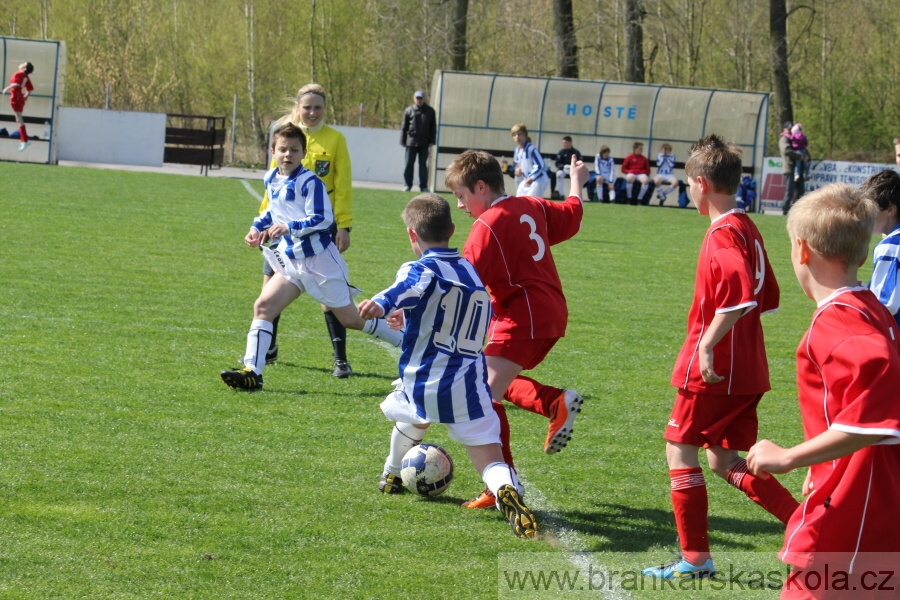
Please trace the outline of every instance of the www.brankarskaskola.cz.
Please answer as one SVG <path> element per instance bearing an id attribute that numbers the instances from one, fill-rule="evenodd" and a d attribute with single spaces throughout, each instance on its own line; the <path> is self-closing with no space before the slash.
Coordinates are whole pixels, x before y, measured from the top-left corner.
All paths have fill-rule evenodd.
<path id="1" fill-rule="evenodd" d="M 713 578 L 688 578 L 667 580 L 643 575 L 640 570 L 615 570 L 600 568 L 596 569 L 590 564 L 587 571 L 580 569 L 546 570 L 502 570 L 501 586 L 505 585 L 510 591 L 583 591 L 622 590 L 629 591 L 662 590 L 777 590 L 799 586 L 809 590 L 822 590 L 849 591 L 862 590 L 884 592 L 886 596 L 897 589 L 897 572 L 892 570 L 869 570 L 855 576 L 842 569 L 829 569 L 828 565 L 817 569 L 799 569 L 786 565 L 780 570 L 740 570 L 729 564 L 727 571 L 719 570 Z"/>

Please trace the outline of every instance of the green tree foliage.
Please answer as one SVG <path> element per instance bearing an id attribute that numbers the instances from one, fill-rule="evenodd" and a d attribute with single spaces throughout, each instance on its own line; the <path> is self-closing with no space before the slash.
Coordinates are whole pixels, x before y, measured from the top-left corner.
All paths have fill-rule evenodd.
<path id="1" fill-rule="evenodd" d="M 435 69 L 452 69 L 459 0 L 297 0 L 288 3 L 271 0 L 3 0 L 0 4 L 0 35 L 64 40 L 67 45 L 66 106 L 103 107 L 109 85 L 112 109 L 226 115 L 230 118 L 235 95 L 238 100 L 237 136 L 242 160 L 260 161 L 266 122 L 288 111 L 297 88 L 315 79 L 328 90 L 328 118 L 331 123 L 395 128 L 414 89 L 430 89 Z M 894 0 L 787 0 L 787 54 L 794 119 L 804 124 L 814 157 L 849 157 L 889 161 L 890 139 L 900 133 L 900 96 L 891 93 L 900 76 L 900 15 Z M 643 0 L 643 72 L 648 83 L 763 91 L 774 91 L 767 2 L 748 0 Z M 557 68 L 554 47 L 554 0 L 505 0 L 504 2 L 468 2 L 465 65 L 470 71 L 553 77 Z M 572 0 L 579 75 L 585 79 L 625 80 L 625 17 L 627 0 Z M 770 142 L 775 143 L 777 97 L 772 99 Z"/>

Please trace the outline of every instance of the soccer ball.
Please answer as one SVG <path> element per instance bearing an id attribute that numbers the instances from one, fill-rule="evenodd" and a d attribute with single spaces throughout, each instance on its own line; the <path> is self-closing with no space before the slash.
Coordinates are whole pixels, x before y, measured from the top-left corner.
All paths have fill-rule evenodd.
<path id="1" fill-rule="evenodd" d="M 401 464 L 401 477 L 404 487 L 408 490 L 427 497 L 437 496 L 444 492 L 449 486 L 453 478 L 453 462 L 447 451 L 438 445 L 423 443 L 410 449 L 403 458 Z"/>

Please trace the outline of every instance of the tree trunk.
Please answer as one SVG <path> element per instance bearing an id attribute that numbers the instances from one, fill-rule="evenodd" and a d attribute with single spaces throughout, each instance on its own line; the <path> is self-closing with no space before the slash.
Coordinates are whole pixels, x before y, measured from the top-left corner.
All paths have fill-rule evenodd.
<path id="1" fill-rule="evenodd" d="M 455 0 L 455 12 L 452 32 L 451 53 L 451 69 L 457 71 L 467 71 L 467 32 L 468 0 Z"/>
<path id="2" fill-rule="evenodd" d="M 786 0 L 769 0 L 770 30 L 770 41 L 772 49 L 772 61 L 774 84 L 778 111 L 779 125 L 789 121 L 793 121 L 793 116 L 790 86 L 790 77 L 787 56 L 787 42 L 786 25 L 787 17 Z"/>
<path id="3" fill-rule="evenodd" d="M 554 42 L 556 58 L 556 76 L 577 79 L 579 75 L 577 45 L 574 27 L 574 20 L 572 0 L 554 0 L 553 5 L 554 11 Z"/>
<path id="4" fill-rule="evenodd" d="M 643 28 L 642 24 L 644 13 L 642 0 L 626 0 L 625 9 L 625 81 L 641 83 L 645 82 L 643 48 Z"/>
<path id="5" fill-rule="evenodd" d="M 265 161 L 265 149 L 266 141 L 261 134 L 260 130 L 259 117 L 257 113 L 257 95 L 255 66 L 256 62 L 255 45 L 255 27 L 256 21 L 254 0 L 246 0 L 244 7 L 244 14 L 246 21 L 246 46 L 247 50 L 246 67 L 251 131 L 253 139 L 257 146 L 263 153 L 263 161 Z"/>

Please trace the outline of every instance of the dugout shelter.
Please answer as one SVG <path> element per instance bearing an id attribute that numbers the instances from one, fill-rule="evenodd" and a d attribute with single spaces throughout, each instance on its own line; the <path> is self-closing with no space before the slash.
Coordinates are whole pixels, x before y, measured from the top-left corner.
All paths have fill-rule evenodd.
<path id="1" fill-rule="evenodd" d="M 17 152 L 20 139 L 0 136 L 0 160 L 48 164 L 56 164 L 56 137 L 54 131 L 58 118 L 59 105 L 62 101 L 66 58 L 65 43 L 61 41 L 41 40 L 0 36 L 0 76 L 2 80 L 1 90 L 7 86 L 12 75 L 24 61 L 34 64 L 34 71 L 30 76 L 34 89 L 28 96 L 23 114 L 31 145 L 22 152 Z M 7 133 L 17 133 L 17 124 L 9 102 L 10 96 L 5 94 L 0 100 L 0 130 L 5 129 Z"/>
<path id="2" fill-rule="evenodd" d="M 436 71 L 430 94 L 437 119 L 437 140 L 430 166 L 431 190 L 446 191 L 443 172 L 456 155 L 467 149 L 484 149 L 500 159 L 511 159 L 515 145 L 510 135 L 510 128 L 517 123 L 526 124 L 532 142 L 545 157 L 545 162 L 554 169 L 553 158 L 561 147 L 561 137 L 569 134 L 591 170 L 600 145 L 608 145 L 618 167 L 637 141 L 644 142 L 644 153 L 651 161 L 651 178 L 656 174 L 655 160 L 662 142 L 670 143 L 677 160 L 675 172 L 685 182 L 683 167 L 691 144 L 706 135 L 716 133 L 743 148 L 744 172 L 759 180 L 763 164 L 769 103 L 769 93 L 571 79 L 530 77 L 447 71 Z M 506 177 L 507 193 L 515 193 L 514 181 Z M 747 210 L 759 210 L 758 201 Z"/>

